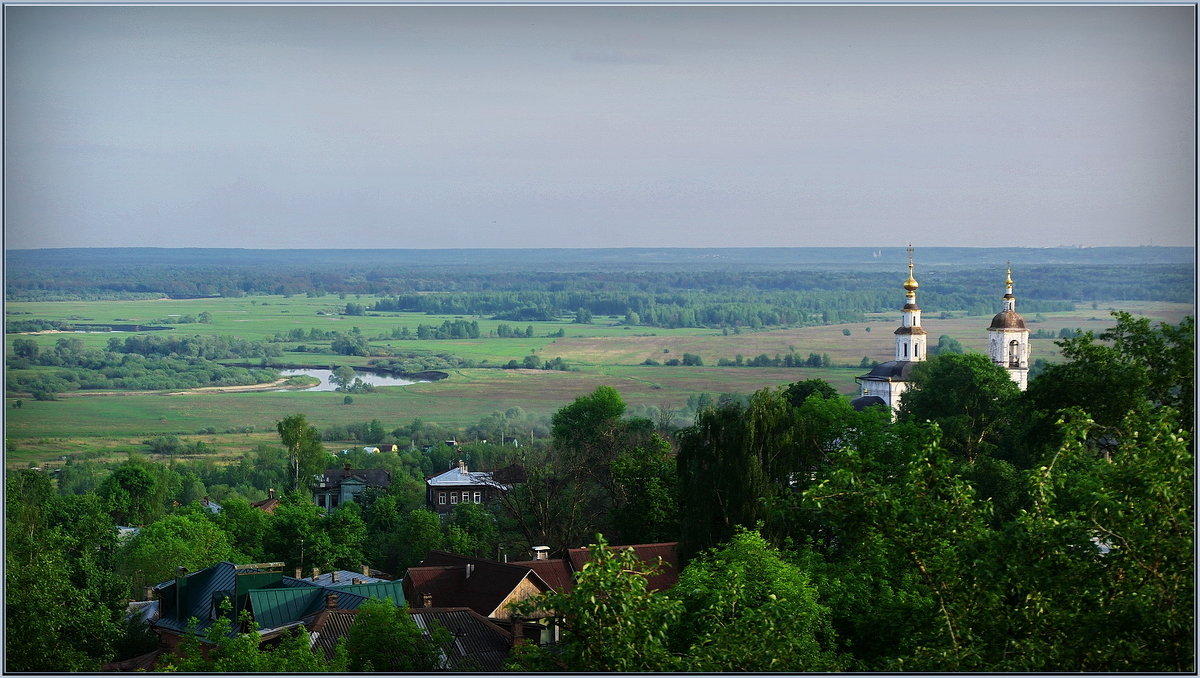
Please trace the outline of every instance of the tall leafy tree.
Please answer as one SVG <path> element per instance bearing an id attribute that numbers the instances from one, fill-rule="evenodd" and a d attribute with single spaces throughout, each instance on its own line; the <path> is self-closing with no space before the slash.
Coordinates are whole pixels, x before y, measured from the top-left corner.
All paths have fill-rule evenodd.
<path id="1" fill-rule="evenodd" d="M 686 557 L 729 539 L 738 525 L 753 525 L 765 517 L 764 506 L 758 499 L 772 493 L 771 481 L 764 462 L 754 451 L 750 434 L 746 426 L 744 409 L 739 403 L 727 403 L 701 411 L 694 426 L 678 433 L 679 449 L 677 460 L 680 483 L 681 513 L 681 550 Z"/>
<path id="2" fill-rule="evenodd" d="M 223 501 L 220 513 L 208 513 L 210 520 L 229 536 L 234 549 L 252 562 L 261 562 L 267 558 L 263 550 L 263 544 L 271 519 L 270 515 L 251 506 L 248 500 L 240 497 L 233 497 Z"/>
<path id="3" fill-rule="evenodd" d="M 439 670 L 440 647 L 452 639 L 449 632 L 439 626 L 430 630 L 428 638 L 413 620 L 406 607 L 397 605 L 387 600 L 367 600 L 359 609 L 346 638 L 350 671 L 395 673 Z"/>
<path id="4" fill-rule="evenodd" d="M 785 396 L 793 406 L 799 407 L 810 397 L 814 395 L 827 399 L 840 397 L 835 388 L 824 380 L 815 378 L 791 384 L 785 388 Z"/>
<path id="5" fill-rule="evenodd" d="M 322 520 L 322 526 L 330 541 L 331 549 L 329 556 L 332 566 L 355 570 L 361 567 L 364 562 L 363 548 L 367 537 L 367 528 L 362 516 L 362 511 L 356 502 L 348 502 L 339 506 Z"/>
<path id="6" fill-rule="evenodd" d="M 147 524 L 163 509 L 155 504 L 154 499 L 158 489 L 158 483 L 153 473 L 143 464 L 127 463 L 117 468 L 97 489 L 97 493 L 108 502 L 113 518 L 118 524 L 133 525 Z"/>
<path id="7" fill-rule="evenodd" d="M 1027 472 L 1033 505 L 1009 526 L 1009 569 L 1007 576 L 1014 608 L 1006 614 L 1013 623 L 1005 653 L 994 665 L 998 670 L 1045 672 L 1066 669 L 1085 671 L 1195 671 L 1195 545 L 1194 464 L 1190 434 L 1180 430 L 1169 410 L 1132 415 L 1116 449 L 1106 456 L 1098 454 L 1087 442 L 1096 425 L 1076 412 L 1064 424 L 1064 442 L 1045 466 Z"/>
<path id="8" fill-rule="evenodd" d="M 6 479 L 5 592 L 6 641 L 5 664 L 6 671 L 59 672 L 95 670 L 112 656 L 114 646 L 122 632 L 120 623 L 128 587 L 112 576 L 112 553 L 117 535 L 98 498 L 55 497 L 49 478 L 38 471 L 18 470 Z"/>
<path id="9" fill-rule="evenodd" d="M 989 454 L 994 450 L 1015 406 L 1020 390 L 1004 369 L 982 354 L 961 354 L 947 353 L 918 364 L 914 369 L 909 386 L 901 398 L 900 417 L 908 420 L 937 422 L 944 434 L 943 442 L 946 448 L 972 463 L 980 454 Z"/>
<path id="10" fill-rule="evenodd" d="M 839 668 L 829 610 L 819 603 L 816 589 L 806 571 L 770 545 L 756 532 L 740 527 L 730 541 L 702 554 L 685 567 L 670 595 L 684 603 L 684 612 L 676 633 L 675 647 L 684 657 L 688 670 L 707 672 L 833 671 Z"/>
<path id="11" fill-rule="evenodd" d="M 290 490 L 306 490 L 308 486 L 307 479 L 323 469 L 328 459 L 328 454 L 323 448 L 319 431 L 308 423 L 304 414 L 293 414 L 278 422 L 276 428 L 284 445 L 287 449 L 290 475 Z"/>
<path id="12" fill-rule="evenodd" d="M 134 586 L 152 585 L 173 577 L 176 567 L 185 567 L 192 571 L 203 569 L 218 561 L 238 559 L 228 534 L 198 512 L 166 516 L 145 527 L 124 546 L 120 555 L 120 571 L 134 579 Z"/>
<path id="13" fill-rule="evenodd" d="M 440 517 L 434 512 L 424 508 L 418 508 L 408 513 L 397 534 L 397 553 L 394 571 L 399 572 L 409 567 L 418 565 L 430 550 L 444 548 L 444 539 Z"/>
<path id="14" fill-rule="evenodd" d="M 621 542 L 629 544 L 652 543 L 677 540 L 679 533 L 679 503 L 678 474 L 669 443 L 655 433 L 647 444 L 620 453 L 612 464 L 612 474 L 620 491 L 621 501 L 613 510 L 612 522 Z"/>
<path id="15" fill-rule="evenodd" d="M 448 550 L 461 554 L 485 557 L 495 554 L 499 538 L 499 529 L 496 516 L 482 504 L 460 503 L 452 511 L 449 522 L 446 526 L 446 541 Z"/>
<path id="16" fill-rule="evenodd" d="M 1099 339 L 1113 342 L 1113 348 L 1128 359 L 1147 368 L 1149 380 L 1146 395 L 1153 403 L 1174 408 L 1179 413 L 1178 422 L 1194 431 L 1195 319 L 1189 315 L 1177 325 L 1161 323 L 1152 328 L 1148 318 L 1136 318 L 1127 312 L 1117 311 L 1113 313 L 1117 321 L 1116 325 L 1100 335 Z"/>
<path id="17" fill-rule="evenodd" d="M 549 592 L 513 606 L 519 614 L 527 616 L 552 609 L 555 620 L 564 630 L 560 653 L 554 658 L 540 648 L 528 650 L 518 654 L 513 663 L 517 670 L 552 667 L 571 672 L 647 672 L 675 670 L 680 664 L 668 649 L 668 631 L 680 613 L 680 604 L 664 596 L 647 591 L 645 577 L 655 571 L 656 567 L 637 558 L 631 549 L 613 549 L 601 537 L 589 547 L 590 557 L 585 567 L 575 575 L 574 588 L 568 593 Z"/>
<path id="18" fill-rule="evenodd" d="M 301 567 L 306 570 L 313 567 L 328 569 L 333 564 L 335 548 L 330 534 L 324 527 L 321 511 L 308 496 L 299 492 L 287 492 L 282 495 L 270 521 L 264 540 L 264 552 L 275 559 L 284 561 L 288 567 Z"/>

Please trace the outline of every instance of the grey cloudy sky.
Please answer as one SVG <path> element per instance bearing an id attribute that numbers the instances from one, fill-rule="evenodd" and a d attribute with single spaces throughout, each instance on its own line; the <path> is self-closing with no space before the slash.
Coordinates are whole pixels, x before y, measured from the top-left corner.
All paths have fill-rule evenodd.
<path id="1" fill-rule="evenodd" d="M 151 246 L 351 248 L 900 245 L 938 246 L 1191 245 L 1195 243 L 1195 9 L 1190 6 L 532 6 L 520 7 L 314 6 L 9 6 L 4 7 L 5 247 Z"/>

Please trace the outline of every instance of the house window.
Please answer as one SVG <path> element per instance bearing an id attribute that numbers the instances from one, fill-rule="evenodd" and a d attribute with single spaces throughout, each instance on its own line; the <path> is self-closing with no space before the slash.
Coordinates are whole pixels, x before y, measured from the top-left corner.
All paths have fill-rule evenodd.
<path id="1" fill-rule="evenodd" d="M 482 499 L 482 492 L 478 491 L 474 492 L 474 503 L 479 504 L 481 503 Z"/>
<path id="2" fill-rule="evenodd" d="M 908 345 L 904 343 L 903 348 L 903 357 L 907 358 L 908 356 Z"/>
<path id="3" fill-rule="evenodd" d="M 458 493 L 456 492 L 451 492 L 450 495 L 450 502 L 452 505 L 458 503 Z"/>
<path id="4" fill-rule="evenodd" d="M 446 504 L 447 496 L 446 492 L 438 492 L 438 505 L 442 505 Z"/>

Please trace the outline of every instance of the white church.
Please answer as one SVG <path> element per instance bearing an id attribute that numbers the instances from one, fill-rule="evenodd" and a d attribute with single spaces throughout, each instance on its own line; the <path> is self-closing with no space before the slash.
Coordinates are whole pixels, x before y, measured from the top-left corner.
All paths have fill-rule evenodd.
<path id="1" fill-rule="evenodd" d="M 927 334 L 921 323 L 921 310 L 915 301 L 918 284 L 913 275 L 913 249 L 909 247 L 908 276 L 903 285 L 906 292 L 905 303 L 901 310 L 901 324 L 895 331 L 895 359 L 876 365 L 869 373 L 856 378 L 863 394 L 851 402 L 857 411 L 873 405 L 886 405 L 895 413 L 899 408 L 901 394 L 907 389 L 913 367 L 927 358 Z M 1022 391 L 1026 390 L 1030 352 L 1030 334 L 1023 319 L 1017 312 L 1010 267 L 1007 272 L 1005 293 L 1002 299 L 1002 310 L 994 316 L 989 327 L 989 356 L 994 363 L 1003 367 Z"/>

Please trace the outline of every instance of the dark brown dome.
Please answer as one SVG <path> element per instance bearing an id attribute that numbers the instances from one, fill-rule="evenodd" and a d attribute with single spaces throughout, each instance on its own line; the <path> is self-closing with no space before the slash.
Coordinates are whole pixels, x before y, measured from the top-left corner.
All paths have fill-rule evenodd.
<path id="1" fill-rule="evenodd" d="M 1014 311 L 1008 310 L 997 314 L 994 316 L 989 329 L 1027 329 L 1023 319 L 1019 314 Z"/>

